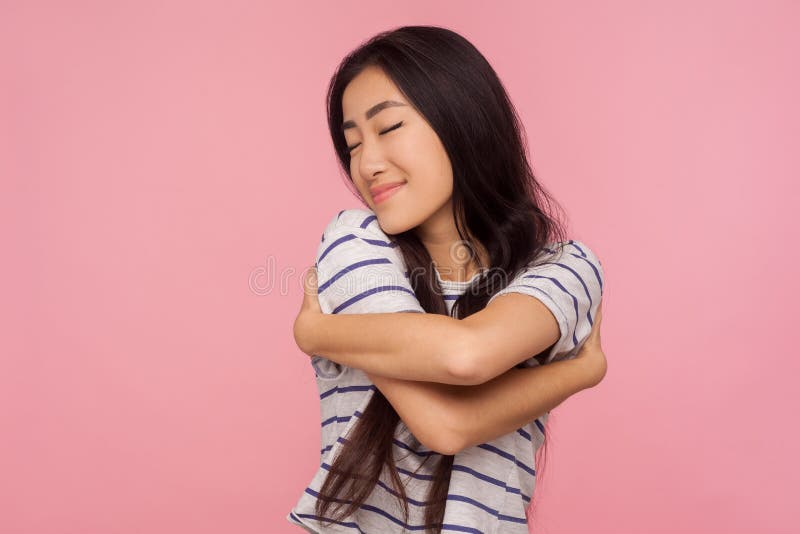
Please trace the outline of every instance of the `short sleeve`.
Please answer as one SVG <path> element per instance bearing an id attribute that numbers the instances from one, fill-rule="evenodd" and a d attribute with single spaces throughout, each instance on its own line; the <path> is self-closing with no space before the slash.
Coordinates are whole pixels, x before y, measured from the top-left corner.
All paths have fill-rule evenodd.
<path id="1" fill-rule="evenodd" d="M 603 291 L 604 274 L 601 263 L 595 253 L 582 241 L 571 240 L 567 242 L 549 245 L 545 250 L 545 254 L 515 276 L 507 286 L 496 293 L 490 298 L 490 302 L 501 295 L 514 292 L 529 295 L 540 300 L 554 315 L 559 325 L 560 337 L 547 354 L 545 364 L 557 360 L 570 359 L 576 356 L 591 331 Z M 522 366 L 535 366 L 539 364 L 534 357 L 523 362 Z"/>
<path id="2" fill-rule="evenodd" d="M 316 261 L 319 303 L 323 313 L 362 313 L 424 312 L 408 280 L 405 263 L 396 243 L 389 238 L 379 227 L 376 216 L 371 210 L 359 209 L 350 209 L 339 212 L 326 226 L 317 250 Z M 342 371 L 342 366 L 315 354 L 312 358 L 312 363 L 318 375 L 327 378 L 337 377 Z"/>

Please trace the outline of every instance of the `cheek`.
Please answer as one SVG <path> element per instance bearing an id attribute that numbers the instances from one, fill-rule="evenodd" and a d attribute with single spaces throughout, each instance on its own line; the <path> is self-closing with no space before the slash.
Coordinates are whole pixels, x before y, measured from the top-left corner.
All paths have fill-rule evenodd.
<path id="1" fill-rule="evenodd" d="M 449 159 L 444 152 L 436 150 L 429 145 L 426 150 L 420 151 L 419 156 L 415 158 L 413 164 L 415 168 L 411 170 L 411 174 L 414 178 L 414 185 L 418 186 L 418 190 L 422 193 L 430 195 L 432 201 L 440 201 L 442 197 L 446 197 L 452 194 L 453 185 L 452 170 Z"/>
<path id="2" fill-rule="evenodd" d="M 356 190 L 363 200 L 370 208 L 374 210 L 375 206 L 371 198 L 369 191 L 368 186 L 362 179 L 356 178 L 353 182 Z"/>
<path id="3" fill-rule="evenodd" d="M 408 136 L 398 145 L 396 154 L 402 155 L 402 164 L 407 172 L 417 182 L 422 182 L 421 186 L 430 191 L 448 189 L 448 180 L 452 188 L 452 172 L 448 156 L 438 137 L 433 131 L 428 128 Z"/>

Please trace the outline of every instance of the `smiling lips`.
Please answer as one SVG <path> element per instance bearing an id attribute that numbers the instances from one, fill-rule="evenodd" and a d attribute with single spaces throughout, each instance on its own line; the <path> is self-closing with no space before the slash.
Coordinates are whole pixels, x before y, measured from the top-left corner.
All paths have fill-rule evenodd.
<path id="1" fill-rule="evenodd" d="M 395 182 L 397 183 L 386 184 L 369 189 L 373 199 L 376 204 L 388 198 L 398 191 L 406 182 Z"/>

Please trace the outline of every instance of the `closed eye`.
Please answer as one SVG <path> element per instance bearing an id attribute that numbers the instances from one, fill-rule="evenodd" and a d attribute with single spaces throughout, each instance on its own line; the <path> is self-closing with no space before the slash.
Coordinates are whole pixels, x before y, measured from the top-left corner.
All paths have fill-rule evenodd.
<path id="1" fill-rule="evenodd" d="M 381 135 L 390 132 L 398 128 L 402 125 L 403 125 L 403 121 L 402 121 L 398 123 L 381 132 L 378 133 Z M 347 146 L 348 152 L 350 152 L 359 146 L 362 143 L 357 143 L 356 145 L 351 146 Z"/>

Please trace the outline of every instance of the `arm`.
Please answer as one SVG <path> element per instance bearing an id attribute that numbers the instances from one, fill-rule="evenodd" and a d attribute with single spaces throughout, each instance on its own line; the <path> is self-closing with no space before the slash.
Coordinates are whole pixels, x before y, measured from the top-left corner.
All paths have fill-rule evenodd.
<path id="1" fill-rule="evenodd" d="M 574 373 L 581 373 L 578 365 L 556 366 L 562 379 L 555 382 L 553 387 L 539 386 L 549 381 L 547 366 L 530 369 L 510 369 L 493 381 L 477 386 L 464 386 L 431 382 L 419 382 L 367 373 L 370 379 L 389 401 L 415 436 L 430 449 L 444 453 L 456 450 L 471 443 L 485 442 L 536 419 L 572 394 L 598 382 L 596 366 L 583 367 L 583 380 Z M 317 304 L 325 314 L 363 314 L 383 321 L 383 328 L 396 326 L 397 318 L 425 316 L 421 314 L 374 313 L 378 312 L 423 311 L 402 273 L 402 263 L 391 248 L 385 246 L 386 235 L 366 232 L 375 216 L 362 210 L 347 210 L 339 214 L 348 228 L 339 227 L 337 217 L 328 224 L 317 254 L 320 288 Z M 350 321 L 351 332 L 345 332 L 340 342 L 353 341 L 366 332 Z M 524 396 L 523 403 L 509 413 L 507 403 L 520 401 Z M 360 357 L 376 359 L 374 352 L 365 351 Z M 442 339 L 434 332 L 425 337 L 429 340 Z M 303 349 L 305 340 L 299 339 L 297 329 L 294 336 Z M 376 339 L 364 341 L 375 348 Z M 463 424 L 468 420 L 472 421 L 468 428 Z M 445 316 L 436 316 L 440 319 L 452 319 Z"/>
<path id="2" fill-rule="evenodd" d="M 484 309 L 462 320 L 436 314 L 371 313 L 375 311 L 406 311 L 385 303 L 386 308 L 354 309 L 362 297 L 378 290 L 401 287 L 396 285 L 385 285 L 373 288 L 342 303 L 330 314 L 300 314 L 295 324 L 295 339 L 306 354 L 321 355 L 337 363 L 393 378 L 431 381 L 457 385 L 478 385 L 498 376 L 523 361 L 550 348 L 546 362 L 573 354 L 590 329 L 602 292 L 602 268 L 596 256 L 586 245 L 578 241 L 571 241 L 563 252 L 523 271 L 507 286 L 493 295 Z M 408 287 L 392 296 L 400 307 L 420 306 Z M 320 263 L 320 269 L 328 268 L 322 280 L 336 280 L 336 269 Z M 358 245 L 351 239 L 347 245 L 370 249 L 370 244 Z"/>
<path id="3" fill-rule="evenodd" d="M 581 359 L 554 362 L 543 366 L 521 369 L 514 368 L 488 382 L 474 386 L 456 386 L 426 382 L 408 381 L 372 375 L 368 376 L 392 405 L 417 439 L 428 448 L 445 455 L 453 455 L 468 447 L 487 442 L 511 432 L 540 417 L 577 392 L 595 386 L 599 381 L 597 371 Z"/>
<path id="4" fill-rule="evenodd" d="M 486 442 L 513 431 L 549 411 L 577 392 L 596 385 L 604 374 L 605 361 L 601 353 L 598 357 L 591 344 L 586 343 L 580 353 L 588 355 L 570 360 L 557 361 L 544 366 L 522 369 L 513 368 L 492 379 L 478 385 L 469 386 L 394 378 L 366 371 L 367 376 L 387 399 L 416 438 L 429 449 L 444 454 L 453 454 L 469 446 Z M 353 361 L 346 345 L 350 337 L 358 336 L 373 340 L 374 346 L 362 341 L 363 345 L 379 353 L 384 342 L 383 336 L 374 336 L 356 331 L 343 336 L 340 350 L 344 361 Z M 366 314 L 367 318 L 391 315 L 396 321 L 425 315 L 397 313 L 393 314 Z M 372 367 L 379 368 L 384 356 L 380 354 L 365 355 L 364 359 Z M 514 295 L 497 302 L 511 302 L 518 298 L 523 303 L 534 300 L 524 296 Z M 449 319 L 444 316 L 430 315 L 430 317 Z M 337 317 L 342 319 L 355 317 L 348 315 Z M 424 338 L 424 332 L 414 332 Z M 412 369 L 408 373 L 424 371 Z M 598 315 L 595 328 L 600 324 Z M 410 346 L 407 340 L 402 346 Z M 409 353 L 409 361 L 414 357 Z"/>
<path id="5" fill-rule="evenodd" d="M 395 313 L 337 314 L 307 313 L 301 312 L 296 319 L 294 327 L 295 340 L 303 352 L 310 355 L 319 355 L 343 365 L 360 369 L 365 372 L 390 378 L 435 382 L 454 385 L 467 385 L 471 382 L 460 373 L 459 360 L 466 359 L 469 346 L 469 331 L 462 321 L 444 315 L 420 313 Z"/>
<path id="6" fill-rule="evenodd" d="M 445 315 L 427 314 L 419 303 L 406 275 L 403 258 L 386 234 L 381 231 L 373 212 L 361 209 L 344 210 L 332 218 L 325 229 L 316 254 L 316 276 L 312 288 L 306 288 L 303 307 L 294 324 L 295 340 L 303 352 L 325 363 L 327 367 L 346 366 L 394 378 L 461 384 L 460 376 L 453 374 L 449 363 L 467 350 L 456 345 L 466 342 L 461 321 Z"/>
<path id="7" fill-rule="evenodd" d="M 496 377 L 532 355 L 540 353 L 559 339 L 559 324 L 543 302 L 524 295 L 512 294 L 487 305 L 484 309 L 462 320 L 438 314 L 410 313 L 377 313 L 340 315 L 301 311 L 295 323 L 295 340 L 305 354 L 315 354 L 368 373 L 399 379 L 427 381 L 456 385 L 478 385 Z"/>
<path id="8" fill-rule="evenodd" d="M 589 336 L 574 359 L 556 361 L 546 365 L 522 369 L 514 368 L 487 382 L 476 386 L 456 386 L 424 382 L 407 381 L 372 375 L 368 376 L 392 405 L 417 439 L 430 449 L 445 455 L 455 454 L 468 447 L 487 442 L 511 432 L 542 416 L 579 391 L 596 386 L 606 376 L 607 364 L 600 340 L 601 308 L 598 307 L 596 318 Z"/>

